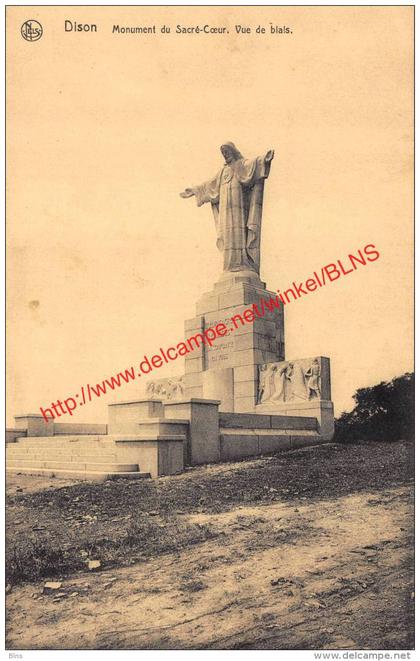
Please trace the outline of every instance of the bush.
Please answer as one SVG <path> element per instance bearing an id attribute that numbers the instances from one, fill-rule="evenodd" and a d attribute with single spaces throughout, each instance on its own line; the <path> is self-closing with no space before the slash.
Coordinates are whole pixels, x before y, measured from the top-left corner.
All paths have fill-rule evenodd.
<path id="1" fill-rule="evenodd" d="M 335 424 L 335 440 L 339 442 L 358 441 L 381 441 L 414 440 L 414 374 L 406 373 L 393 379 L 389 382 L 382 382 L 372 387 L 358 389 L 353 397 L 356 404 L 352 412 L 344 412 Z"/>

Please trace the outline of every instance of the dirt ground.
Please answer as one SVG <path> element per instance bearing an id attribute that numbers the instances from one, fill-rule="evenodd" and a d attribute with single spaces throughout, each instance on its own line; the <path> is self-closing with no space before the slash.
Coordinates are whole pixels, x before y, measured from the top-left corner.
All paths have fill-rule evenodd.
<path id="1" fill-rule="evenodd" d="M 120 511 L 123 494 L 141 515 L 154 523 L 140 553 L 134 541 L 131 554 L 113 545 L 112 562 L 101 556 L 104 564 L 96 571 L 79 570 L 49 577 L 63 585 L 50 593 L 42 592 L 46 579 L 15 581 L 8 596 L 7 649 L 413 649 L 412 488 L 410 448 L 402 443 L 336 446 L 281 453 L 275 457 L 194 469 L 180 476 L 134 484 L 86 485 L 16 475 L 8 481 L 9 503 L 8 523 L 12 546 L 28 526 L 61 531 L 64 522 L 50 510 L 76 500 L 77 513 L 67 509 L 67 526 L 78 520 L 77 534 L 81 537 L 103 535 L 104 528 L 80 526 L 80 512 L 92 512 L 92 502 L 96 503 L 95 515 L 103 527 L 110 522 L 122 533 L 114 510 L 119 508 L 120 519 L 131 508 Z M 182 543 L 158 547 L 154 538 L 167 535 L 169 526 L 170 535 L 182 537 Z M 76 553 L 73 537 L 68 547 Z M 95 546 L 96 555 L 106 547 Z M 194 530 L 189 544 L 184 540 Z"/>

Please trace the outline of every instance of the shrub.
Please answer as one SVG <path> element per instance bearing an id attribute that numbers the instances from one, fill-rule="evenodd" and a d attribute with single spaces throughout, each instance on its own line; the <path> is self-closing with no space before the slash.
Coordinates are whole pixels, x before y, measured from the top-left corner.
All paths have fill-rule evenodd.
<path id="1" fill-rule="evenodd" d="M 406 373 L 393 379 L 389 382 L 382 382 L 372 387 L 358 389 L 353 397 L 356 405 L 351 412 L 344 412 L 336 422 L 335 440 L 340 442 L 357 441 L 383 441 L 414 440 L 414 374 Z"/>

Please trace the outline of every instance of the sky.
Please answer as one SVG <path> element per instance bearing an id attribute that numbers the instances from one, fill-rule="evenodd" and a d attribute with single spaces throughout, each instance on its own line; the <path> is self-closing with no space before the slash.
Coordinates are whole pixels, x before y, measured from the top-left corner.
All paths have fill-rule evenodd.
<path id="1" fill-rule="evenodd" d="M 180 197 L 179 191 L 212 177 L 223 164 L 219 146 L 232 140 L 245 156 L 252 157 L 274 148 L 275 156 L 265 190 L 261 253 L 261 277 L 271 291 L 281 290 L 370 243 L 381 253 L 378 260 L 285 307 L 286 359 L 323 355 L 331 358 L 332 392 L 336 414 L 351 409 L 354 390 L 413 370 L 412 65 L 412 7 L 68 7 L 30 7 L 7 7 L 7 251 L 8 255 L 7 350 L 7 420 L 72 395 L 85 383 L 95 383 L 141 361 L 145 355 L 183 339 L 183 321 L 194 316 L 196 300 L 216 283 L 221 271 L 211 209 Z M 145 387 L 138 381 L 75 412 L 72 422 L 106 422 L 108 402 L 138 397 Z M 176 25 L 192 26 L 227 26 L 229 35 L 176 34 Z M 21 25 L 30 17 L 41 22 L 44 31 L 41 40 L 27 43 L 20 34 Z M 116 26 L 156 26 L 156 34 L 116 34 L 111 31 Z M 97 32 L 64 32 L 64 20 L 97 24 Z M 181 359 L 156 377 L 184 373 Z M 292 29 L 290 34 L 271 34 L 271 24 Z M 252 34 L 236 34 L 235 25 L 251 26 Z M 159 32 L 163 24 L 172 27 L 170 35 Z M 259 24 L 267 29 L 265 34 L 254 33 Z"/>

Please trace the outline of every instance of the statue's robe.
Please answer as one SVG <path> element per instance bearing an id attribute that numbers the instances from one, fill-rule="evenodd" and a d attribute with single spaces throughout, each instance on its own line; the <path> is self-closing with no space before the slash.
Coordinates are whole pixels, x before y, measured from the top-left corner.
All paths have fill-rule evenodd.
<path id="1" fill-rule="evenodd" d="M 292 367 L 289 365 L 285 375 L 287 380 L 286 383 L 286 400 L 294 401 L 295 400 L 307 400 L 307 388 L 305 382 L 304 374 L 302 368 L 298 363 L 294 363 Z"/>
<path id="2" fill-rule="evenodd" d="M 277 367 L 277 368 L 274 374 L 273 382 L 274 388 L 274 392 L 271 398 L 271 401 L 285 401 L 286 379 L 285 373 L 286 371 L 286 365 L 281 368 Z"/>
<path id="3" fill-rule="evenodd" d="M 260 379 L 262 379 L 261 388 L 260 399 L 259 403 L 263 403 L 267 401 L 271 398 L 274 388 L 274 365 L 269 365 L 271 366 L 267 366 L 265 370 L 260 372 Z"/>
<path id="4" fill-rule="evenodd" d="M 264 180 L 269 174 L 271 162 L 266 162 L 263 156 L 252 159 L 246 159 L 242 158 L 225 165 L 213 179 L 193 188 L 198 207 L 207 202 L 211 203 L 215 221 L 217 241 L 216 245 L 223 254 L 223 271 L 236 271 L 250 269 L 259 273 L 260 263 L 260 246 L 261 224 Z"/>

